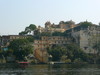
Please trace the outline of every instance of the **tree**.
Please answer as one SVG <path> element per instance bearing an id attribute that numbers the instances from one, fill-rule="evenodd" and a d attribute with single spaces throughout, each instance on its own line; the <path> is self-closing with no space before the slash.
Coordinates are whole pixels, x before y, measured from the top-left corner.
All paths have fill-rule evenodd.
<path id="1" fill-rule="evenodd" d="M 31 33 L 32 30 L 34 35 L 34 30 L 36 29 L 36 25 L 32 24 L 29 25 L 29 26 L 25 28 L 26 29 L 18 34 L 21 35 L 27 35 L 25 34 Z"/>
<path id="2" fill-rule="evenodd" d="M 96 44 L 95 42 L 95 45 L 92 47 L 97 50 L 97 54 L 100 54 L 100 41 L 99 40 Z"/>
<path id="3" fill-rule="evenodd" d="M 30 24 L 29 27 L 30 30 L 35 30 L 36 29 L 36 25 L 32 24 Z"/>
<path id="4" fill-rule="evenodd" d="M 53 61 L 59 61 L 60 60 L 62 56 L 66 54 L 66 50 L 65 47 L 59 46 L 52 46 L 52 47 L 47 49 L 47 50 L 50 56 L 51 55 L 52 55 Z"/>
<path id="5" fill-rule="evenodd" d="M 51 33 L 49 32 L 44 32 L 40 33 L 40 36 L 51 36 Z"/>
<path id="6" fill-rule="evenodd" d="M 16 56 L 17 60 L 24 60 L 24 57 L 30 55 L 28 54 L 32 53 L 32 51 L 33 49 L 28 40 L 24 39 L 17 39 L 12 41 L 11 40 L 10 44 L 8 48 L 13 50 L 13 54 Z"/>
<path id="7" fill-rule="evenodd" d="M 62 36 L 62 32 L 54 32 L 53 31 L 52 36 Z"/>
<path id="8" fill-rule="evenodd" d="M 26 38 L 28 41 L 33 43 L 34 41 L 34 37 L 32 36 L 28 36 L 30 37 Z"/>
<path id="9" fill-rule="evenodd" d="M 18 34 L 20 35 L 26 35 L 28 33 L 25 31 L 23 31 Z"/>
<path id="10" fill-rule="evenodd" d="M 28 27 L 26 27 L 25 30 L 25 32 L 30 33 L 31 33 L 31 29 Z"/>
<path id="11" fill-rule="evenodd" d="M 31 31 L 33 31 L 33 33 L 36 28 L 37 27 L 33 24 L 30 24 L 29 26 L 25 28 L 25 30 L 27 33 L 31 33 Z"/>
<path id="12" fill-rule="evenodd" d="M 66 59 L 70 59 L 73 63 L 75 61 L 73 60 L 80 59 L 83 61 L 88 62 L 88 61 L 90 58 L 90 56 L 84 52 L 82 52 L 84 51 L 80 49 L 77 45 L 73 44 L 66 44 L 68 45 L 60 46 L 54 45 L 50 48 L 47 49 L 48 53 L 51 55 L 52 55 L 54 61 L 58 61 L 62 59 L 61 58 L 62 56 L 66 56 L 68 58 Z"/>
<path id="13" fill-rule="evenodd" d="M 77 45 L 73 44 L 69 44 L 65 47 L 67 48 L 67 53 L 66 51 L 67 55 L 68 60 L 69 59 L 71 59 L 72 63 L 75 59 L 81 58 L 80 59 L 84 61 L 88 61 L 88 55 L 80 49 Z"/>
<path id="14" fill-rule="evenodd" d="M 94 25 L 90 22 L 86 21 L 84 22 L 80 22 L 79 25 L 80 25 L 84 28 L 87 28 L 89 26 Z"/>

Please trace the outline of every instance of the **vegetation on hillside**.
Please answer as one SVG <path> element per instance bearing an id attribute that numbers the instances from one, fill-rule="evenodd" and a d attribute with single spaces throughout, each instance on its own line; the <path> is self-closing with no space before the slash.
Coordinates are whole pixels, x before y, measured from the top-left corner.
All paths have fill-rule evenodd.
<path id="1" fill-rule="evenodd" d="M 33 32 L 33 36 L 34 34 L 34 30 L 36 29 L 36 25 L 32 24 L 29 25 L 29 26 L 25 28 L 26 29 L 18 34 L 21 35 L 27 35 L 29 33 Z"/>
<path id="2" fill-rule="evenodd" d="M 57 32 L 59 31 L 53 32 L 39 32 L 37 29 L 36 25 L 35 24 L 31 24 L 28 26 L 24 28 L 26 29 L 18 34 L 21 35 L 26 35 L 31 33 L 32 32 L 33 32 L 32 36 L 33 34 L 35 39 L 40 39 L 41 36 L 67 36 L 67 33 L 70 31 L 72 31 L 72 29 L 70 29 L 64 32 Z M 81 21 L 78 25 L 77 23 L 78 27 L 75 27 L 75 30 L 78 30 L 83 28 L 87 28 L 89 26 L 94 25 L 90 22 L 86 21 L 82 22 Z M 65 23 L 72 24 L 70 23 L 74 24 L 74 22 L 70 21 L 69 21 Z M 62 23 L 64 21 L 59 22 Z"/>
<path id="3" fill-rule="evenodd" d="M 57 46 L 53 45 L 55 46 L 51 46 L 53 47 L 47 49 L 47 50 L 50 56 L 51 54 L 53 58 L 52 57 L 53 61 L 60 61 L 61 57 L 66 54 L 66 48 L 65 47 Z"/>
<path id="4" fill-rule="evenodd" d="M 93 25 L 91 22 L 85 21 L 86 22 L 81 22 L 77 25 L 79 25 L 84 28 L 88 28 L 86 27 Z"/>
<path id="5" fill-rule="evenodd" d="M 47 49 L 47 50 L 50 56 L 51 54 L 52 56 L 52 60 L 55 61 L 60 61 L 63 57 L 67 57 L 68 60 L 64 60 L 66 61 L 77 62 L 78 61 L 85 62 L 89 62 L 90 63 L 94 61 L 94 55 L 88 54 L 87 55 L 84 51 L 83 53 L 83 50 L 78 47 L 77 45 L 73 44 L 69 44 L 65 46 L 53 46 Z M 24 33 L 26 33 L 26 34 L 33 30 L 35 31 L 34 39 L 40 39 L 41 36 L 68 36 L 66 37 L 70 36 L 68 33 L 69 30 L 69 32 L 73 30 L 71 29 L 70 29 L 66 31 L 62 33 L 63 32 L 51 32 L 53 33 L 49 32 L 41 32 L 41 33 L 36 30 L 36 26 L 35 25 L 31 25 L 28 27 L 26 27 Z M 85 21 L 84 22 L 80 22 L 78 25 L 77 23 L 78 27 L 75 27 L 75 30 L 79 30 L 83 28 L 83 29 L 88 27 L 89 26 L 93 25 L 91 22 Z M 97 44 L 99 45 L 95 44 L 94 47 L 94 48 L 98 48 L 98 52 L 100 53 L 100 46 L 99 48 L 100 43 Z"/>
<path id="6" fill-rule="evenodd" d="M 60 61 L 65 55 L 66 57 L 66 58 L 72 62 L 76 62 L 76 60 L 79 61 L 77 60 L 81 61 L 80 60 L 83 62 L 88 62 L 92 61 L 91 58 L 91 56 L 90 56 L 84 52 L 82 52 L 84 51 L 77 46 L 78 45 L 72 44 L 68 44 L 70 45 L 60 46 L 55 45 L 50 48 L 47 49 L 47 50 L 50 56 L 51 54 L 52 56 L 52 60 L 55 61 Z M 66 61 L 65 59 L 64 61 Z"/>
<path id="7" fill-rule="evenodd" d="M 7 50 L 11 52 L 10 53 L 14 55 L 16 58 L 16 60 L 20 60 L 18 61 L 24 60 L 25 56 L 27 56 L 31 53 L 33 52 L 33 48 L 32 45 L 30 45 L 29 41 L 26 39 L 17 39 L 12 41 L 11 40 L 9 47 L 8 46 L 9 50 Z"/>

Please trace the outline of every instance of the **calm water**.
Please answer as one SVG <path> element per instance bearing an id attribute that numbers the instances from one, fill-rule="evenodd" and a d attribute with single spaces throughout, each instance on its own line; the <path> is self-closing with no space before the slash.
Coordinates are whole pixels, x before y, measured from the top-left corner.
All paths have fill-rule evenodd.
<path id="1" fill-rule="evenodd" d="M 49 65 L 29 65 L 29 67 L 24 69 L 18 67 L 18 65 L 8 64 L 10 65 L 6 64 L 1 64 L 0 67 L 0 75 L 100 75 L 100 65 L 88 64 L 83 65 L 81 64 L 63 64 Z"/>

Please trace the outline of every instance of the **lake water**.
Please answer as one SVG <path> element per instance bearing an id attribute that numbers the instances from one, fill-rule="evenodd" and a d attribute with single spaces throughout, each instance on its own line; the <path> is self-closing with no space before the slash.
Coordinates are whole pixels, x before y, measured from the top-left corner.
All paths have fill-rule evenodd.
<path id="1" fill-rule="evenodd" d="M 1 65 L 0 66 L 0 75 L 100 75 L 100 65 L 96 64 L 59 64 L 49 65 L 45 64 L 39 65 L 41 64 L 37 65 L 28 65 L 30 66 L 24 69 L 20 68 L 16 65 L 17 66 L 10 64 L 9 65 L 7 64 L 8 65 L 3 64 Z"/>

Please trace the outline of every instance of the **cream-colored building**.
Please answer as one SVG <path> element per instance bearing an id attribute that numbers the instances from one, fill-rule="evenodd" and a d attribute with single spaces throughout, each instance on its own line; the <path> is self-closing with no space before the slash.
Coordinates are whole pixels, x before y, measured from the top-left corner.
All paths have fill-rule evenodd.
<path id="1" fill-rule="evenodd" d="M 94 53 L 94 55 L 97 51 L 94 47 L 95 43 L 96 45 L 99 40 L 100 42 L 100 26 L 94 25 L 90 26 L 89 26 L 86 28 L 77 27 L 71 30 L 71 35 L 74 41 L 72 42 L 75 42 L 78 46 L 79 44 L 79 47 L 83 50 L 85 51 L 83 52 L 90 53 Z"/>
<path id="2" fill-rule="evenodd" d="M 34 43 L 34 49 L 44 50 L 48 47 L 54 44 L 66 44 L 67 42 L 67 38 L 65 37 L 59 36 L 55 36 L 47 37 L 49 36 L 44 36 L 40 38 L 42 39 L 40 40 L 35 40 Z"/>
<path id="3" fill-rule="evenodd" d="M 15 39 L 24 39 L 28 37 L 28 36 L 16 35 L 4 35 L 2 36 L 1 37 L 0 46 L 7 47 L 11 41 L 13 41 Z"/>
<path id="4" fill-rule="evenodd" d="M 44 28 L 40 26 L 39 25 L 37 29 L 40 33 L 43 32 L 52 32 L 50 33 L 57 32 L 63 32 L 69 29 L 76 27 L 78 25 L 74 25 L 76 24 L 71 20 L 69 21 L 65 21 L 67 22 L 61 21 L 60 20 L 59 24 L 53 24 L 55 23 L 51 24 L 48 20 L 45 24 L 45 27 Z"/>
<path id="5" fill-rule="evenodd" d="M 53 36 L 49 37 L 47 36 L 43 36 L 43 38 L 42 36 L 40 40 L 35 40 L 34 43 L 34 54 L 37 59 L 41 62 L 48 62 L 48 59 L 47 48 L 52 46 L 53 45 L 63 45 L 68 43 L 68 39 L 66 37 L 60 36 Z"/>

